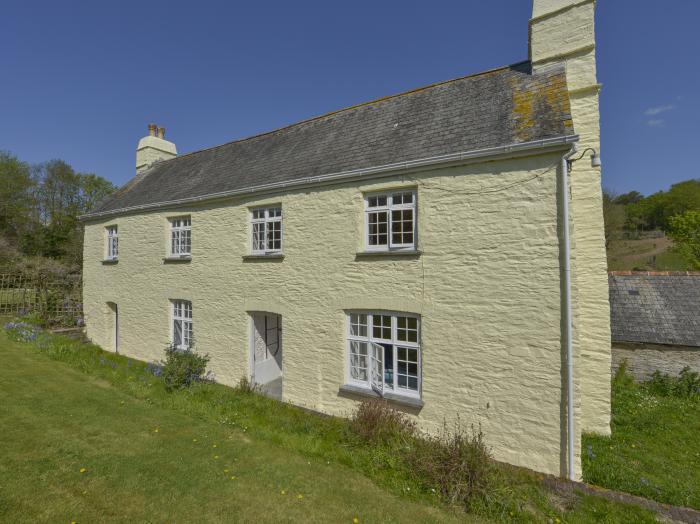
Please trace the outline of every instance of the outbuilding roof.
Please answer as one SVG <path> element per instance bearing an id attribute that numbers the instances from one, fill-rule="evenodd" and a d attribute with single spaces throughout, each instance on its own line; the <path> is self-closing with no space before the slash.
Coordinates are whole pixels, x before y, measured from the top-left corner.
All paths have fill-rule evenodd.
<path id="1" fill-rule="evenodd" d="M 457 153 L 525 143 L 574 135 L 564 67 L 557 64 L 533 73 L 529 61 L 435 84 L 334 112 L 273 131 L 159 162 L 133 179 L 88 215 L 109 214 L 123 210 L 235 191 L 240 189 L 295 181 L 306 178 L 424 159 Z"/>
<path id="2" fill-rule="evenodd" d="M 631 342 L 691 346 L 700 346 L 700 273 L 610 273 L 609 278 L 609 292 L 611 315 L 612 340 L 619 342 Z"/>

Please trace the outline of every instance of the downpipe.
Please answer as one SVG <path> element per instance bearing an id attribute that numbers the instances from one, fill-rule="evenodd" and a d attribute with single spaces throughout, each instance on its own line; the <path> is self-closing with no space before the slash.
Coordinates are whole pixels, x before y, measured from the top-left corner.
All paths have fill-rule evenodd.
<path id="1" fill-rule="evenodd" d="M 567 377 L 567 433 L 568 479 L 575 482 L 574 473 L 574 398 L 572 324 L 571 284 L 570 239 L 569 202 L 569 185 L 568 181 L 569 167 L 569 158 L 576 152 L 575 145 L 569 152 L 562 157 L 560 173 L 560 184 L 562 208 L 562 217 L 564 260 L 564 336 L 566 349 Z"/>

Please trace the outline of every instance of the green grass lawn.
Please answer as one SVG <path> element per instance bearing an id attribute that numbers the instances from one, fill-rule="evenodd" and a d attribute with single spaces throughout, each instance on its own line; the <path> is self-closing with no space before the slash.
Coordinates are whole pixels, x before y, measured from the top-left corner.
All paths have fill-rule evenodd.
<path id="1" fill-rule="evenodd" d="M 617 378 L 613 383 L 612 411 L 612 436 L 608 438 L 585 434 L 583 442 L 583 462 L 584 478 L 587 482 L 610 488 L 635 494 L 666 503 L 700 509 L 700 394 L 690 399 L 653 395 L 644 388 L 633 383 L 629 377 Z"/>
<path id="2" fill-rule="evenodd" d="M 486 521 L 523 522 L 655 522 L 652 513 L 595 497 L 575 496 L 564 501 L 548 492 L 531 473 L 503 468 L 503 475 L 509 475 L 480 516 L 467 514 L 460 508 L 447 506 L 387 451 L 356 442 L 343 419 L 323 417 L 256 395 L 213 384 L 198 386 L 190 390 L 167 394 L 160 380 L 145 372 L 145 364 L 61 337 L 46 336 L 33 343 L 13 342 L 0 328 L 0 423 L 3 449 L 0 458 L 0 522 L 354 522 L 463 522 Z"/>

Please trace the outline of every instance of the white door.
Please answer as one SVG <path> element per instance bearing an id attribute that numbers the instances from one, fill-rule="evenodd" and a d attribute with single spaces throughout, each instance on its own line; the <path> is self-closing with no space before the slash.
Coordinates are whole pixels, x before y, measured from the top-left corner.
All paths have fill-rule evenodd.
<path id="1" fill-rule="evenodd" d="M 282 356 L 281 315 L 266 313 L 252 313 L 252 347 L 253 367 L 252 374 L 254 383 L 263 386 L 279 380 L 281 389 L 282 365 Z"/>

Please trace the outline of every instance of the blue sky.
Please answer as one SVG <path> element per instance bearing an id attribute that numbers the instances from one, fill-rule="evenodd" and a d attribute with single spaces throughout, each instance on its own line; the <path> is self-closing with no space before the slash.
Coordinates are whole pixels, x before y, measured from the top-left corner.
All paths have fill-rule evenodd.
<path id="1" fill-rule="evenodd" d="M 451 1 L 255 2 L 98 2 L 41 2 L 5 0 L 0 35 L 3 80 L 0 84 L 0 147 L 32 163 L 61 157 L 82 172 L 94 172 L 122 185 L 134 174 L 135 147 L 150 121 L 164 126 L 181 153 L 216 145 L 364 101 L 526 59 L 530 0 Z M 700 148 L 700 137 L 696 130 L 700 117 L 700 39 L 697 35 L 700 3 L 694 0 L 599 0 L 597 22 L 599 78 L 601 82 L 603 185 L 619 193 L 635 189 L 647 194 L 700 174 L 693 153 Z"/>

